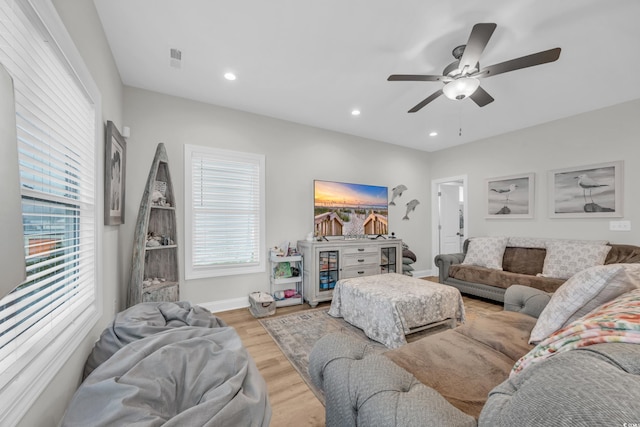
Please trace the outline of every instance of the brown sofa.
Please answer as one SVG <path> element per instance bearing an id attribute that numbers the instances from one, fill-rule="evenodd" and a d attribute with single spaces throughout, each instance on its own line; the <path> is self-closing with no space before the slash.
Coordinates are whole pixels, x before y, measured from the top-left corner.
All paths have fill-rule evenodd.
<path id="1" fill-rule="evenodd" d="M 461 292 L 503 302 L 505 290 L 511 285 L 516 284 L 530 287 L 552 293 L 562 285 L 566 280 L 549 277 L 536 276 L 542 272 L 546 253 L 544 243 L 555 239 L 513 238 L 513 244 L 511 238 L 504 252 L 502 266 L 503 270 L 499 270 L 471 265 L 461 265 L 468 250 L 469 238 L 464 242 L 463 253 L 449 254 L 440 254 L 435 257 L 435 262 L 439 269 L 439 282 L 458 288 Z M 611 247 L 604 264 L 625 263 L 640 263 L 640 247 L 631 245 L 619 244 L 609 244 Z"/>

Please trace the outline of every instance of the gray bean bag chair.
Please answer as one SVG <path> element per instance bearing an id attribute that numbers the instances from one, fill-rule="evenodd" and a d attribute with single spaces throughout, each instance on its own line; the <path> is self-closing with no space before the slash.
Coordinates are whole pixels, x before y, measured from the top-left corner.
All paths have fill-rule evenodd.
<path id="1" fill-rule="evenodd" d="M 142 303 L 118 314 L 112 325 L 104 331 L 89 359 L 96 365 L 74 394 L 60 426 L 111 426 L 118 425 L 153 426 L 268 426 L 271 418 L 271 409 L 265 382 L 234 329 L 225 325 L 222 321 L 200 307 L 192 307 L 186 303 Z M 110 357 L 106 357 L 112 350 L 116 350 Z"/>
<path id="2" fill-rule="evenodd" d="M 187 302 L 150 302 L 138 304 L 117 314 L 109 327 L 104 330 L 87 360 L 84 368 L 83 379 L 87 377 L 92 371 L 123 347 L 132 342 L 155 334 L 164 331 L 184 326 L 195 326 L 209 328 L 222 327 L 227 326 L 225 322 L 201 306 L 193 306 Z"/>

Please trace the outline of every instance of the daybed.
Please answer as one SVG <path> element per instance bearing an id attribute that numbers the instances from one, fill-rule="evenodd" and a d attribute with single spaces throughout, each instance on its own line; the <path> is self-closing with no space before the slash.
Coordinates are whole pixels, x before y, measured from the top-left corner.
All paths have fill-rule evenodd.
<path id="1" fill-rule="evenodd" d="M 571 280 L 553 296 L 534 288 L 516 285 L 506 289 L 504 311 L 480 317 L 455 329 L 437 333 L 382 354 L 375 354 L 367 343 L 354 341 L 339 333 L 330 334 L 319 340 L 310 354 L 309 371 L 313 381 L 325 393 L 327 426 L 507 426 L 631 425 L 640 419 L 640 315 L 640 266 L 621 267 L 617 265 L 586 269 L 579 279 Z M 537 345 L 528 342 L 535 336 L 543 337 Z"/>
<path id="2" fill-rule="evenodd" d="M 140 303 L 116 315 L 112 324 L 102 333 L 86 363 L 84 373 L 86 377 L 74 395 L 60 426 L 101 426 L 124 425 L 149 426 L 219 426 L 223 425 L 268 426 L 271 416 L 266 384 L 235 330 L 205 309 L 185 302 L 169 303 Z"/>
<path id="3" fill-rule="evenodd" d="M 622 263 L 640 263 L 640 247 L 631 245 L 617 244 L 609 244 L 605 241 L 573 240 L 513 237 L 479 237 L 465 240 L 462 253 L 448 254 L 440 254 L 435 257 L 435 263 L 439 270 L 439 282 L 453 286 L 464 293 L 503 302 L 506 288 L 514 284 L 532 287 L 547 292 L 553 292 L 571 276 L 577 272 L 594 265 Z M 476 247 L 473 254 L 469 254 L 470 248 L 475 243 Z M 592 248 L 589 252 L 581 252 L 587 248 Z"/>

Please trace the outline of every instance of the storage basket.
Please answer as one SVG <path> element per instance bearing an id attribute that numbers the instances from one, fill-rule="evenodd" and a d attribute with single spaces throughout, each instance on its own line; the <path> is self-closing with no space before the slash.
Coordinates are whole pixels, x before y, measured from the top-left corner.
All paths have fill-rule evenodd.
<path id="1" fill-rule="evenodd" d="M 269 316 L 274 314 L 276 310 L 276 303 L 272 295 L 268 293 L 264 292 L 253 292 L 249 294 L 249 300 L 250 304 L 249 309 L 252 315 L 257 318 Z"/>

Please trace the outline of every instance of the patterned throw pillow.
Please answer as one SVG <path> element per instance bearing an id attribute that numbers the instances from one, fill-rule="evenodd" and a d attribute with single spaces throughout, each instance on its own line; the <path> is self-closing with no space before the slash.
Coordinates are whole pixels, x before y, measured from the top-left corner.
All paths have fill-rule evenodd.
<path id="1" fill-rule="evenodd" d="M 502 263 L 504 253 L 508 239 L 507 237 L 478 237 L 470 239 L 466 255 L 462 263 L 464 265 L 474 265 L 493 269 L 502 270 Z"/>
<path id="2" fill-rule="evenodd" d="M 547 251 L 543 266 L 543 270 L 540 276 L 564 279 L 568 279 L 575 274 L 587 268 L 599 265 L 603 265 L 611 246 L 605 245 L 596 245 L 587 243 L 577 242 L 572 243 L 568 242 L 559 241 L 557 242 L 550 242 L 547 246 Z"/>
<path id="3" fill-rule="evenodd" d="M 640 287 L 640 264 L 611 264 L 588 268 L 574 275 L 561 286 L 553 295 L 551 299 L 540 315 L 530 335 L 529 343 L 537 343 L 543 340 L 556 331 L 589 313 L 601 305 L 610 301 L 627 292 Z"/>

